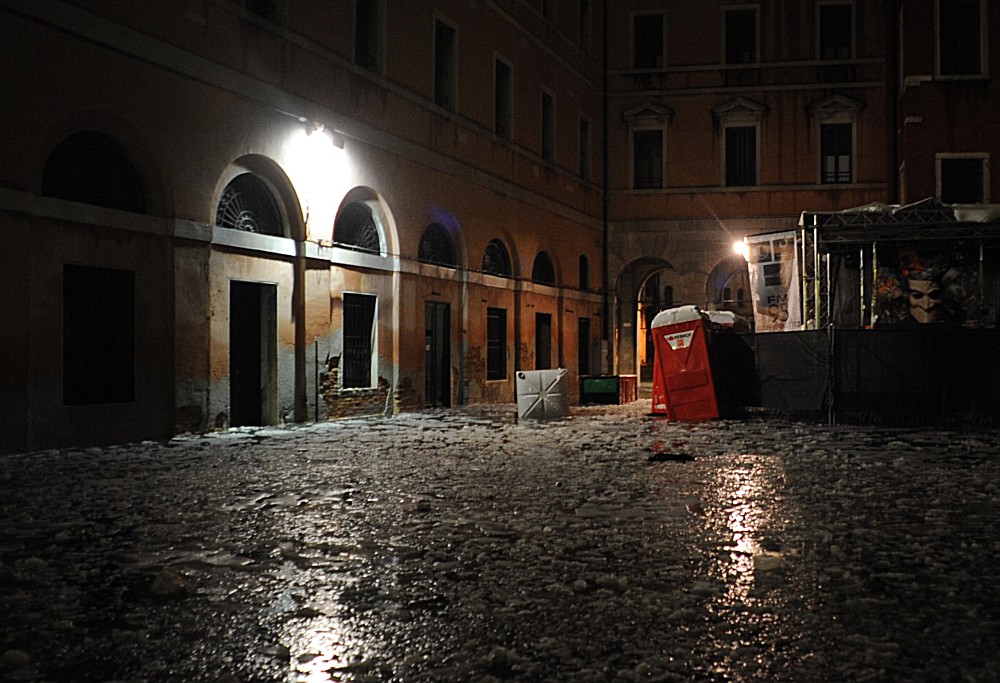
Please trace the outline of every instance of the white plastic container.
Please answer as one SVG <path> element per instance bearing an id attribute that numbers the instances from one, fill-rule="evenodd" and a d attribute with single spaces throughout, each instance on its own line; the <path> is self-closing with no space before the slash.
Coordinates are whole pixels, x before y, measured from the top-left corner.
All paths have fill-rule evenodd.
<path id="1" fill-rule="evenodd" d="M 544 370 L 520 371 L 515 372 L 518 417 L 539 419 L 568 416 L 569 412 L 569 402 L 566 389 L 566 370 L 561 368 Z"/>

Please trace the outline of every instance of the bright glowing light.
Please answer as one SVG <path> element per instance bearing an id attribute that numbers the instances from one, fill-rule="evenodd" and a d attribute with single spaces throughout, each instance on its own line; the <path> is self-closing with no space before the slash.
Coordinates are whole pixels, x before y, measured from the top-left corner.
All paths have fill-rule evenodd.
<path id="1" fill-rule="evenodd" d="M 748 245 L 745 240 L 741 240 L 737 241 L 734 241 L 732 245 L 733 252 L 742 256 L 745 260 L 749 261 L 749 249 Z"/>
<path id="2" fill-rule="evenodd" d="M 348 154 L 343 148 L 343 140 L 341 135 L 340 145 L 336 145 L 338 135 L 329 131 L 319 124 L 307 131 L 297 125 L 284 144 L 284 168 L 294 186 L 301 203 L 303 214 L 306 220 L 308 238 L 318 240 L 332 240 L 333 225 L 340 201 L 349 188 L 350 166 Z"/>

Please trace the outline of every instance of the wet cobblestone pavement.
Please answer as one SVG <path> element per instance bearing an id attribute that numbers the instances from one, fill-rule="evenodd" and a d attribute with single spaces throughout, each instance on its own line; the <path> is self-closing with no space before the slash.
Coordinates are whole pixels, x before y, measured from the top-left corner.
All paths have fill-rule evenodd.
<path id="1" fill-rule="evenodd" d="M 1000 492 L 1000 432 L 956 433 L 836 427 L 762 421 L 677 424 L 649 418 L 645 403 L 575 410 L 569 419 L 518 423 L 508 406 L 174 438 L 171 442 L 0 457 L 0 681 L 205 681 L 222 683 L 360 681 L 1000 681 Z"/>

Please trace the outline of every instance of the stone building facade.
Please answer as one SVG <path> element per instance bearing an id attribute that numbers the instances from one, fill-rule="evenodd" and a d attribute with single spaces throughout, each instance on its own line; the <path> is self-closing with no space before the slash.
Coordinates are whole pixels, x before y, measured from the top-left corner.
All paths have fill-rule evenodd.
<path id="1" fill-rule="evenodd" d="M 0 204 L 3 259 L 1 451 L 163 437 L 189 431 L 489 401 L 513 401 L 515 370 L 563 366 L 575 377 L 594 368 L 602 327 L 601 64 L 591 33 L 603 11 L 597 2 L 581 16 L 570 4 L 468 2 L 189 0 L 180 3 L 4 0 L 0 5 L 5 86 Z"/>
<path id="2" fill-rule="evenodd" d="M 165 437 L 177 432 L 514 400 L 516 370 L 564 366 L 574 395 L 581 375 L 644 373 L 651 364 L 646 325 L 659 309 L 686 303 L 752 316 L 745 263 L 730 247 L 746 235 L 794 229 L 801 213 L 922 199 L 987 203 L 998 193 L 988 163 L 998 144 L 994 28 L 1000 19 L 987 0 L 761 0 L 757 1 L 571 0 L 185 0 L 174 3 L 103 0 L 0 0 L 5 96 L 1 101 L 0 268 L 0 452 Z"/>

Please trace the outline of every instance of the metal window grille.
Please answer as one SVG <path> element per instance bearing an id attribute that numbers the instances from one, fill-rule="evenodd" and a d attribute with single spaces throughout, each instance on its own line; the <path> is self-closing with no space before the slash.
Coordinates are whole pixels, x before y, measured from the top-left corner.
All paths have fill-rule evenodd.
<path id="1" fill-rule="evenodd" d="M 379 235 L 371 209 L 365 204 L 358 202 L 352 202 L 345 207 L 336 221 L 334 231 L 334 244 L 360 251 L 376 254 L 380 253 L 381 245 Z"/>
<path id="2" fill-rule="evenodd" d="M 484 252 L 482 268 L 483 272 L 501 277 L 511 277 L 511 264 L 508 252 L 502 241 L 498 239 L 494 239 L 487 246 Z"/>
<path id="3" fill-rule="evenodd" d="M 283 225 L 277 203 L 269 188 L 263 181 L 250 173 L 243 173 L 232 180 L 224 190 L 218 205 L 216 223 L 220 227 L 277 236 L 283 236 Z"/>
<path id="4" fill-rule="evenodd" d="M 507 327 L 506 323 L 507 313 L 506 309 L 494 308 L 487 308 L 487 360 L 486 364 L 487 380 L 497 380 L 506 378 L 506 347 Z"/>
<path id="5" fill-rule="evenodd" d="M 457 267 L 457 261 L 454 246 L 446 228 L 439 223 L 432 223 L 425 230 L 422 236 L 418 252 L 418 259 L 422 262 L 450 267 Z"/>
<path id="6" fill-rule="evenodd" d="M 341 376 L 341 385 L 345 388 L 366 388 L 371 386 L 371 376 L 374 320 L 376 303 L 376 296 L 345 293 L 343 299 L 343 350 Z"/>

